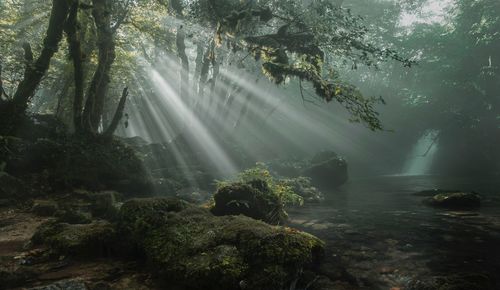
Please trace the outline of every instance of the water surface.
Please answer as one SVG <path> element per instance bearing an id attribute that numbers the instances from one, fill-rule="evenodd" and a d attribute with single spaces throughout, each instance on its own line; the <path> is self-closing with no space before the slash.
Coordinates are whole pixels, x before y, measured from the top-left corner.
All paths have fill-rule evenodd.
<path id="1" fill-rule="evenodd" d="M 496 178 L 459 178 L 432 176 L 385 176 L 369 179 L 353 180 L 331 193 L 327 202 L 299 209 L 289 210 L 293 225 L 319 236 L 327 242 L 327 259 L 333 262 L 342 264 L 356 278 L 363 289 L 389 289 L 393 287 L 403 287 L 413 280 L 424 280 L 435 276 L 462 273 L 483 273 L 489 275 L 500 286 L 496 277 L 500 277 L 500 179 Z M 433 188 L 456 189 L 479 192 L 482 196 L 482 208 L 476 211 L 451 211 L 426 207 L 421 203 L 422 197 L 412 195 L 412 193 Z"/>

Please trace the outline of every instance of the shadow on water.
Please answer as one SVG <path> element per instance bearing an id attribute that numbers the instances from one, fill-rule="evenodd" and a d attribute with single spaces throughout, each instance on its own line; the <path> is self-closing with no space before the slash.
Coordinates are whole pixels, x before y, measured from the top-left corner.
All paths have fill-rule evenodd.
<path id="1" fill-rule="evenodd" d="M 500 250 L 500 201 L 497 196 L 500 189 L 500 180 L 496 178 L 469 179 L 433 176 L 383 176 L 374 179 L 353 180 L 329 194 L 328 202 L 290 211 L 291 221 L 293 225 L 317 235 L 327 242 L 328 259 L 342 264 L 356 278 L 363 289 L 390 289 L 390 287 L 403 287 L 412 281 L 428 279 L 435 276 L 462 273 L 483 273 L 491 277 L 499 288 Z M 455 189 L 480 192 L 482 196 L 483 206 L 478 211 L 450 211 L 426 207 L 421 203 L 422 197 L 412 195 L 412 193 L 432 188 Z"/>

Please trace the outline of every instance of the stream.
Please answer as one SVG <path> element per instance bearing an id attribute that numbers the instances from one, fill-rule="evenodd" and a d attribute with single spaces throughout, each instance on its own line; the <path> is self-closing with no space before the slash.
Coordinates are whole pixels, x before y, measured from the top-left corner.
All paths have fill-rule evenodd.
<path id="1" fill-rule="evenodd" d="M 342 265 L 357 281 L 361 289 L 404 289 L 406 285 L 415 281 L 427 280 L 440 275 L 444 276 L 462 273 L 480 273 L 489 276 L 498 287 L 500 274 L 500 188 L 500 178 L 457 178 L 433 176 L 384 176 L 370 179 L 352 180 L 327 196 L 327 202 L 290 210 L 291 225 L 314 234 L 326 241 L 327 256 L 325 260 Z M 434 188 L 468 191 L 476 191 L 482 195 L 482 207 L 476 211 L 451 211 L 426 207 L 421 202 L 422 198 L 411 193 Z"/>

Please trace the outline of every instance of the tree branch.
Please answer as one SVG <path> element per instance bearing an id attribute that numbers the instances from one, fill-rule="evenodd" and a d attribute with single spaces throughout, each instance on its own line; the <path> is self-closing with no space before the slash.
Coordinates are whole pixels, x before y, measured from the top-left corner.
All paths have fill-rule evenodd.
<path id="1" fill-rule="evenodd" d="M 128 87 L 125 87 L 122 92 L 122 96 L 121 97 L 113 118 L 111 123 L 108 128 L 103 134 L 103 136 L 107 138 L 111 138 L 116 130 L 121 119 L 122 119 L 126 101 L 128 96 Z"/>

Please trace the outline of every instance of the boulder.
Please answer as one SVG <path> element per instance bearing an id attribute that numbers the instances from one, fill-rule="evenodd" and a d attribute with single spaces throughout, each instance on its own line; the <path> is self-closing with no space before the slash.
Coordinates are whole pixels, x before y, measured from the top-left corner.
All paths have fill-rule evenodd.
<path id="1" fill-rule="evenodd" d="M 32 241 L 34 245 L 43 244 L 47 246 L 58 255 L 68 255 L 80 257 L 95 256 L 101 256 L 108 253 L 115 237 L 115 228 L 108 221 L 96 221 L 86 224 L 73 224 L 54 222 L 51 221 L 41 225 L 33 236 Z"/>
<path id="2" fill-rule="evenodd" d="M 434 196 L 438 194 L 445 194 L 450 193 L 459 192 L 459 190 L 438 189 L 431 189 L 429 190 L 425 190 L 413 193 L 414 196 L 426 197 L 430 197 Z"/>
<path id="3" fill-rule="evenodd" d="M 424 204 L 435 207 L 451 209 L 472 209 L 480 207 L 481 202 L 481 198 L 477 193 L 471 192 L 448 192 L 446 193 L 440 193 L 428 198 L 424 199 Z"/>
<path id="4" fill-rule="evenodd" d="M 32 210 L 33 213 L 39 216 L 48 217 L 54 216 L 58 210 L 59 208 L 57 202 L 50 200 L 35 200 L 31 210 Z"/>
<path id="5" fill-rule="evenodd" d="M 303 198 L 305 203 L 313 203 L 322 202 L 324 199 L 324 194 L 311 184 L 311 178 L 307 177 L 300 176 L 295 178 L 283 179 L 284 184 L 291 187 L 293 191 Z"/>
<path id="6" fill-rule="evenodd" d="M 240 182 L 229 183 L 218 188 L 214 196 L 214 205 L 211 210 L 213 214 L 218 216 L 231 215 L 240 215 L 240 214 L 272 224 L 281 224 L 286 220 L 287 216 L 282 202 L 277 194 L 272 192 L 266 181 L 257 179 L 246 183 Z"/>
<path id="7" fill-rule="evenodd" d="M 347 181 L 348 177 L 347 166 L 347 162 L 342 157 L 338 156 L 335 152 L 329 151 L 324 151 L 317 154 L 312 158 L 309 166 L 303 170 L 301 175 L 309 177 L 312 179 L 313 184 L 317 185 L 324 188 L 334 188 L 339 186 L 343 184 Z"/>
<path id="8" fill-rule="evenodd" d="M 108 189 L 117 190 L 125 193 L 146 194 L 153 192 L 153 184 L 147 171 L 133 149 L 117 140 L 102 140 L 97 137 L 70 137 L 62 139 L 53 139 L 41 138 L 34 140 L 20 140 L 12 138 L 2 141 L 9 145 L 9 150 L 12 152 L 5 161 L 5 171 L 12 175 L 22 177 L 27 180 L 42 176 L 46 184 L 59 189 L 79 187 L 94 190 L 104 190 Z"/>
<path id="9" fill-rule="evenodd" d="M 153 199 L 136 199 L 125 202 L 121 209 L 120 236 L 127 238 L 145 258 L 162 279 L 179 285 L 181 289 L 227 290 L 240 289 L 265 290 L 272 289 L 288 289 L 292 285 L 307 285 L 310 281 L 305 281 L 302 273 L 315 268 L 323 255 L 323 242 L 311 235 L 289 228 L 272 226 L 245 216 L 214 216 L 208 210 L 194 206 L 176 199 L 155 198 Z"/>

